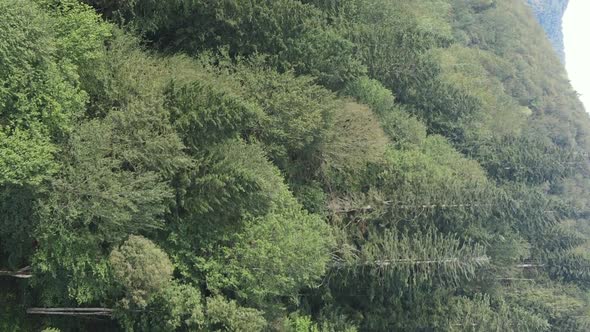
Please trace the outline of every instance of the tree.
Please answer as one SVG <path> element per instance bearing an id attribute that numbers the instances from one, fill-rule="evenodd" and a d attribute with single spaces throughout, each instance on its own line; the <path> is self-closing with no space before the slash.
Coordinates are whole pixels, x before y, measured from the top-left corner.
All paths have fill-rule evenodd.
<path id="1" fill-rule="evenodd" d="M 114 249 L 109 256 L 109 262 L 113 270 L 114 277 L 122 286 L 126 295 L 124 306 L 131 306 L 141 308 L 145 308 L 150 301 L 154 294 L 159 292 L 171 282 L 173 268 L 170 261 L 165 253 L 150 241 L 140 236 L 131 235 L 120 247 Z"/>

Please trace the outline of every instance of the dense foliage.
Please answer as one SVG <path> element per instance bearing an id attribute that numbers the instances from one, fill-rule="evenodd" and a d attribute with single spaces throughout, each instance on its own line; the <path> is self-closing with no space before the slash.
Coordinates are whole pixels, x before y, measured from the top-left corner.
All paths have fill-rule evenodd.
<path id="1" fill-rule="evenodd" d="M 0 0 L 0 331 L 284 331 L 288 332 L 379 331 L 590 331 L 590 203 L 590 121 L 530 7 L 522 0 L 84 0 Z M 71 316 L 43 315 L 67 310 Z"/>

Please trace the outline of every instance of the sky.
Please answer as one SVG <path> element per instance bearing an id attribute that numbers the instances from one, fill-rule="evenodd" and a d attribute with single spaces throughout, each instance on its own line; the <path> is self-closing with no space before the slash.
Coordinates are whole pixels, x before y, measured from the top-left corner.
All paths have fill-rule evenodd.
<path id="1" fill-rule="evenodd" d="M 570 0 L 568 7 L 564 16 L 563 26 L 566 60 L 566 66 L 570 79 L 575 90 L 579 93 L 587 111 L 590 112 L 590 0 Z"/>

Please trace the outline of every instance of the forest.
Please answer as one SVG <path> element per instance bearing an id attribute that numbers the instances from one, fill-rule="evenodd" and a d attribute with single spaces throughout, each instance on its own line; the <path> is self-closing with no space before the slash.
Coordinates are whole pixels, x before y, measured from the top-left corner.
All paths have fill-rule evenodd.
<path id="1" fill-rule="evenodd" d="M 408 331 L 590 331 L 590 121 L 532 8 L 521 0 L 0 0 L 0 331 L 248 331 L 313 332 Z"/>

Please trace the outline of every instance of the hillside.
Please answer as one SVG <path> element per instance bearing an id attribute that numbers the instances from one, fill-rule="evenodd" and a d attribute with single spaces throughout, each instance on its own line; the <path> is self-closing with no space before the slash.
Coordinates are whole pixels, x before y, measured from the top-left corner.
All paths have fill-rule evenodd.
<path id="1" fill-rule="evenodd" d="M 590 120 L 569 82 L 563 66 L 529 7 L 521 0 L 121 0 L 0 0 L 0 331 L 274 331 L 295 332 L 414 331 L 590 331 Z"/>
<path id="2" fill-rule="evenodd" d="M 562 26 L 562 21 L 565 11 L 567 8 L 569 0 L 527 0 L 533 9 L 536 17 L 543 28 L 562 62 L 565 62 L 564 44 Z"/>

